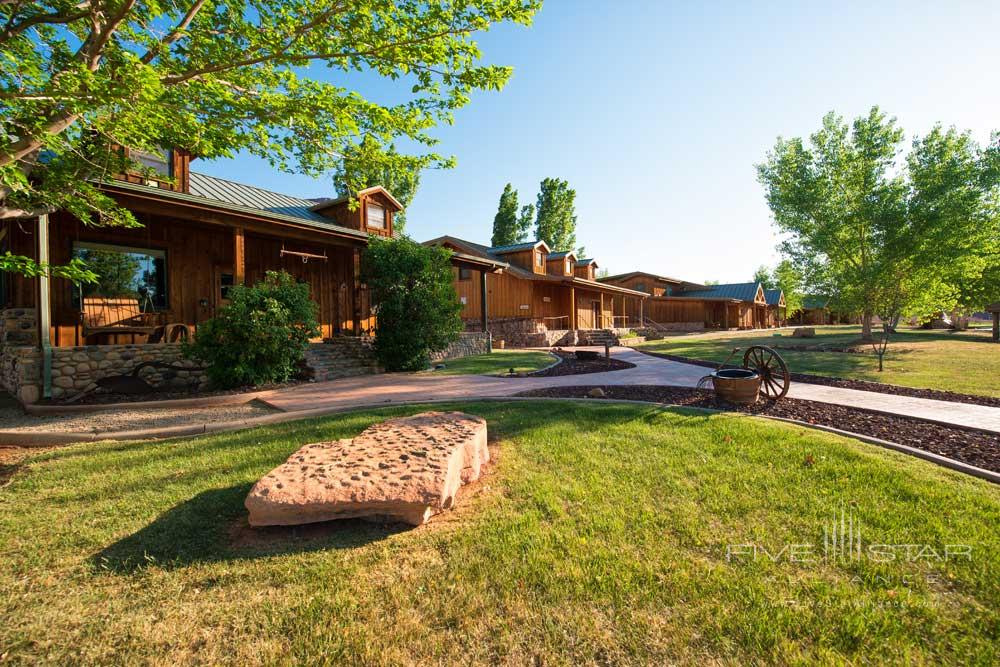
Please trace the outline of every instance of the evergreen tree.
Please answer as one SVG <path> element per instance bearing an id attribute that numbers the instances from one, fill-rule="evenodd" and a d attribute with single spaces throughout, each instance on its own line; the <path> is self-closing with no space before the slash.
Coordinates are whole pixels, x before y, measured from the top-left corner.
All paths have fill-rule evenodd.
<path id="1" fill-rule="evenodd" d="M 521 225 L 518 216 L 518 194 L 509 182 L 505 187 L 499 201 L 498 210 L 494 218 L 491 245 L 495 247 L 509 245 L 522 241 L 524 235 L 520 229 Z"/>
<path id="2" fill-rule="evenodd" d="M 573 250 L 576 246 L 575 229 L 576 225 L 575 204 L 575 190 L 571 189 L 567 181 L 553 178 L 546 178 L 540 184 L 540 189 L 537 198 L 536 238 L 543 241 L 554 251 Z"/>

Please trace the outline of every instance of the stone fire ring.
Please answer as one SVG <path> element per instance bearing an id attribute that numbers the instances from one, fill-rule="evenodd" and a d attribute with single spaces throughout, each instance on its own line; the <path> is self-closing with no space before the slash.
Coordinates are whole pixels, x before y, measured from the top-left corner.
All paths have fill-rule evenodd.
<path id="1" fill-rule="evenodd" d="M 251 526 L 297 525 L 346 518 L 382 518 L 417 525 L 425 524 L 431 516 L 454 505 L 460 487 L 479 478 L 484 464 L 489 461 L 486 420 L 460 412 L 428 412 L 403 418 L 391 419 L 369 427 L 355 438 L 307 444 L 291 455 L 288 460 L 260 479 L 251 490 L 245 501 Z"/>

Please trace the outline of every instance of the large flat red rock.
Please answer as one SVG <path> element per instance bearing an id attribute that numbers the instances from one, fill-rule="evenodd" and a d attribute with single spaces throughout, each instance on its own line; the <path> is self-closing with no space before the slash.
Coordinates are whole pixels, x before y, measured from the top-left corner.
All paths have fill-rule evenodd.
<path id="1" fill-rule="evenodd" d="M 489 459 L 486 422 L 482 418 L 458 412 L 430 412 L 386 421 L 371 426 L 355 438 L 305 445 L 255 484 L 245 502 L 250 514 L 249 523 L 254 526 L 293 525 L 356 517 L 383 517 L 417 525 L 424 523 L 434 514 L 453 505 L 460 485 L 479 479 L 482 467 Z"/>

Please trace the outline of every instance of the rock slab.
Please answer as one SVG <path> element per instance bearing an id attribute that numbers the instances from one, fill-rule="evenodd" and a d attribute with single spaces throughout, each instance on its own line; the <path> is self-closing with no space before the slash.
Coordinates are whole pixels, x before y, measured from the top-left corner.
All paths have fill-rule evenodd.
<path id="1" fill-rule="evenodd" d="M 810 327 L 800 327 L 794 329 L 792 333 L 792 337 L 810 338 L 815 337 L 816 333 L 814 328 Z"/>
<path id="2" fill-rule="evenodd" d="M 388 420 L 372 426 L 354 438 L 305 445 L 255 484 L 245 501 L 251 526 L 294 525 L 357 517 L 387 518 L 415 525 L 423 524 L 436 513 L 453 506 L 460 486 L 479 479 L 482 466 L 489 461 L 486 420 L 460 412 L 429 412 L 407 417 Z"/>

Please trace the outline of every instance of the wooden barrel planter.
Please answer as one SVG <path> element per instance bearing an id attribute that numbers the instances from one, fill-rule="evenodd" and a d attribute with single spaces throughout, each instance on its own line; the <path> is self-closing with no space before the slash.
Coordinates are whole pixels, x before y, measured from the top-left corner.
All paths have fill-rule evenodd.
<path id="1" fill-rule="evenodd" d="M 762 380 L 756 371 L 741 368 L 739 369 L 720 369 L 711 374 L 714 389 L 718 397 L 726 401 L 736 404 L 754 404 L 758 399 Z"/>

